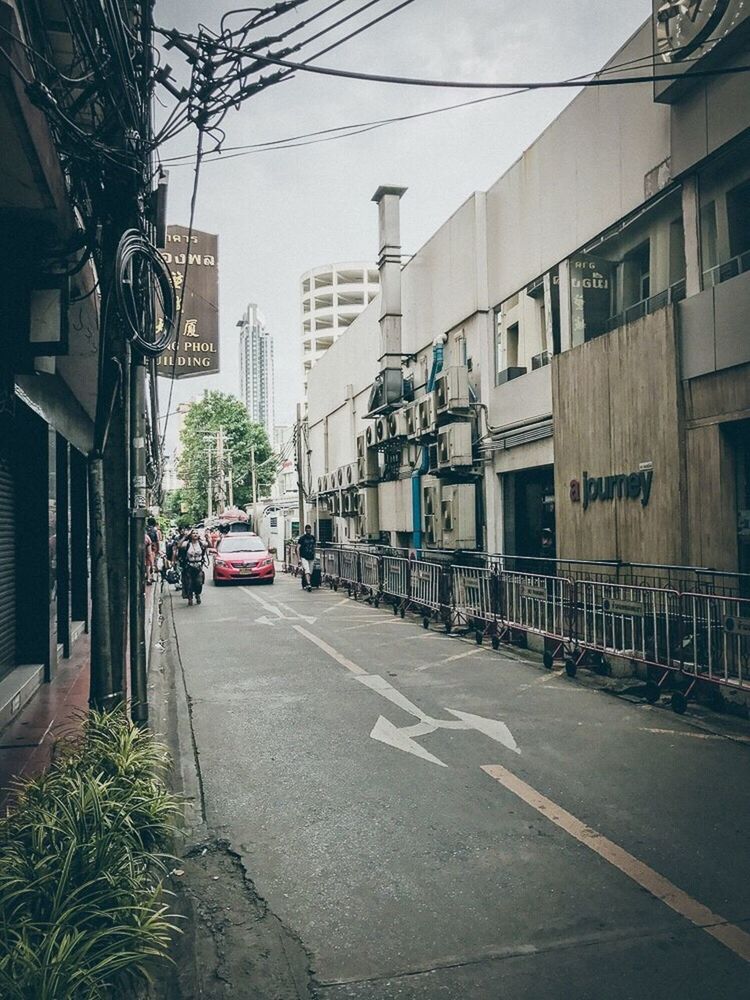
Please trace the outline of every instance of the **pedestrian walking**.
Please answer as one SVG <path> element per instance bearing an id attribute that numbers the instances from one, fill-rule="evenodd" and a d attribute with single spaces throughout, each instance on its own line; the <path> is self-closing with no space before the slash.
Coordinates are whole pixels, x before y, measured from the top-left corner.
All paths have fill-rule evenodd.
<path id="1" fill-rule="evenodd" d="M 193 530 L 184 546 L 183 575 L 183 596 L 187 597 L 188 605 L 192 606 L 194 598 L 197 604 L 201 605 L 201 595 L 205 576 L 203 568 L 207 563 L 207 548 L 199 536 L 197 530 Z"/>
<path id="2" fill-rule="evenodd" d="M 154 517 L 148 517 L 145 533 L 146 577 L 146 582 L 149 586 L 155 581 L 157 560 L 160 551 L 161 535 L 156 521 Z"/>
<path id="3" fill-rule="evenodd" d="M 304 533 L 298 538 L 297 545 L 297 556 L 302 567 L 303 577 L 303 586 L 308 592 L 312 592 L 312 576 L 314 569 L 316 546 L 316 539 L 309 524 L 305 526 Z"/>

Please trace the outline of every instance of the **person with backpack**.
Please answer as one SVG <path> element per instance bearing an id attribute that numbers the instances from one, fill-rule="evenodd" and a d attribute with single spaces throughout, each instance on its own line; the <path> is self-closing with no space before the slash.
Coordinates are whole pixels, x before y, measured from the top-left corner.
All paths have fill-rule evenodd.
<path id="1" fill-rule="evenodd" d="M 189 607 L 193 605 L 193 599 L 199 606 L 201 603 L 201 595 L 205 576 L 202 568 L 208 563 L 206 546 L 201 539 L 197 531 L 193 528 L 186 542 L 181 543 L 182 561 L 183 597 L 187 598 Z"/>
<path id="2" fill-rule="evenodd" d="M 316 547 L 316 539 L 309 524 L 305 526 L 304 533 L 298 538 L 297 545 L 297 556 L 302 567 L 303 575 L 303 586 L 308 592 L 312 592 L 312 575 L 314 570 Z"/>

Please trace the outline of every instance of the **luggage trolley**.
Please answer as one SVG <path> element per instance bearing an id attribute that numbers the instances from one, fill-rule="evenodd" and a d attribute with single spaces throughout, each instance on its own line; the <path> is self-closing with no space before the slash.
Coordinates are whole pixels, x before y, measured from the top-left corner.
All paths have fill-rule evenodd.
<path id="1" fill-rule="evenodd" d="M 693 593 L 686 593 L 681 596 L 683 629 L 680 670 L 687 683 L 685 687 L 672 693 L 672 707 L 679 715 L 685 712 L 691 694 L 698 687 L 709 685 L 713 707 L 720 710 L 724 703 L 721 687 L 744 691 L 750 690 L 750 599 Z"/>
<path id="2" fill-rule="evenodd" d="M 451 571 L 452 580 L 453 622 L 464 626 L 470 631 L 474 631 L 477 644 L 481 644 L 485 636 L 491 637 L 493 648 L 498 649 L 500 642 L 498 631 L 498 614 L 500 577 L 495 569 L 464 566 L 459 565 L 453 567 Z"/>
<path id="3" fill-rule="evenodd" d="M 576 666 L 572 657 L 574 642 L 572 627 L 572 615 L 574 588 L 573 582 L 569 578 L 502 570 L 500 574 L 500 630 L 497 641 L 517 643 L 519 635 L 535 634 L 546 640 L 543 661 L 546 668 L 551 669 L 556 659 L 565 659 L 569 675 L 574 676 Z"/>
<path id="4" fill-rule="evenodd" d="M 663 686 L 669 677 L 680 669 L 682 630 L 682 612 L 680 596 L 678 591 L 591 581 L 578 581 L 575 586 L 575 601 L 573 623 L 575 654 L 566 663 L 567 672 L 572 677 L 581 663 L 592 662 L 596 671 L 603 673 L 608 669 L 607 656 L 620 656 L 650 667 L 646 693 L 647 700 L 652 703 L 658 700 Z"/>

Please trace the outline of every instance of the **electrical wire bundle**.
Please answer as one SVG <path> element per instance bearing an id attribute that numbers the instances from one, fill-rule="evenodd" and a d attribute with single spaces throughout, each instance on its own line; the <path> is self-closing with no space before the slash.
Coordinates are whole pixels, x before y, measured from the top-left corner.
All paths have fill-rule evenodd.
<path id="1" fill-rule="evenodd" d="M 123 234 L 117 247 L 112 288 L 119 316 L 129 340 L 144 357 L 155 358 L 162 354 L 171 340 L 175 325 L 176 302 L 174 285 L 170 271 L 162 255 L 138 230 L 130 229 Z"/>

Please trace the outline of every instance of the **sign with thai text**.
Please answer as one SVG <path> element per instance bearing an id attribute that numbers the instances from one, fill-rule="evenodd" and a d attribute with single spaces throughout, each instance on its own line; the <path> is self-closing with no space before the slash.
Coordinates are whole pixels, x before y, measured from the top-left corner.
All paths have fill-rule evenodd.
<path id="1" fill-rule="evenodd" d="M 214 374 L 220 371 L 219 352 L 218 296 L 218 236 L 193 230 L 191 234 L 184 226 L 170 226 L 167 230 L 167 246 L 161 251 L 171 271 L 176 291 L 177 315 L 181 317 L 179 334 L 172 339 L 165 352 L 157 359 L 157 374 L 166 377 L 183 378 Z"/>

